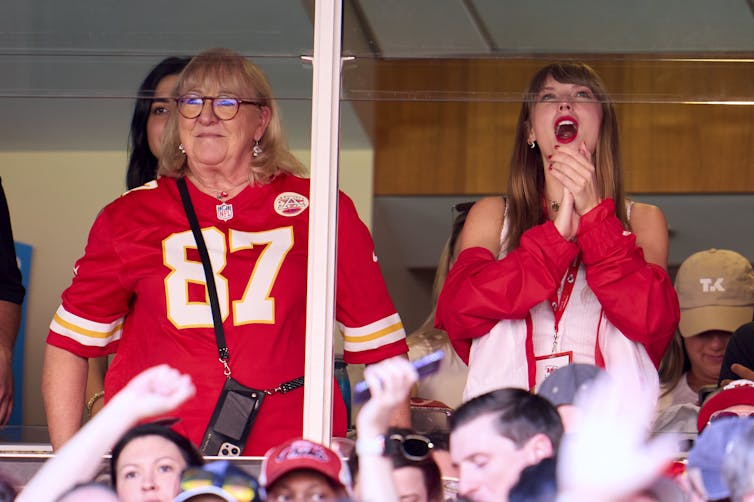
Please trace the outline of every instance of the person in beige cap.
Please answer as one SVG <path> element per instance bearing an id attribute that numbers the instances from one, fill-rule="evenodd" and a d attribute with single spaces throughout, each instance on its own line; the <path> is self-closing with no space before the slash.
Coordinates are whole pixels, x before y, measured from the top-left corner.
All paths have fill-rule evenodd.
<path id="1" fill-rule="evenodd" d="M 680 405 L 690 404 L 698 408 L 698 393 L 702 387 L 717 384 L 724 353 L 731 333 L 744 324 L 751 321 L 754 314 L 754 272 L 748 259 L 733 250 L 710 249 L 692 254 L 681 265 L 676 276 L 675 287 L 678 294 L 681 314 L 678 330 L 660 366 L 660 377 L 662 388 L 659 409 Z"/>

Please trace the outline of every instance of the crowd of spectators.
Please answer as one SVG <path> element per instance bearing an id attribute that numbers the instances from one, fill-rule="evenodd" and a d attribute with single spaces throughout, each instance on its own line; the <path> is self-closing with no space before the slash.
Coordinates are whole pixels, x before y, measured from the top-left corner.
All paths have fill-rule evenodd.
<path id="1" fill-rule="evenodd" d="M 246 465 L 224 459 L 206 463 L 194 446 L 163 423 L 133 424 L 174 409 L 196 392 L 190 377 L 164 365 L 148 369 L 136 377 L 46 463 L 17 496 L 16 501 L 66 500 L 177 501 L 225 500 L 230 502 L 273 501 L 384 501 L 439 502 L 447 500 L 488 501 L 569 501 L 573 500 L 626 501 L 748 501 L 754 494 L 754 382 L 738 379 L 716 392 L 702 405 L 698 420 L 699 435 L 688 452 L 679 451 L 677 442 L 668 434 L 649 435 L 659 391 L 645 388 L 631 374 L 630 367 L 617 367 L 609 373 L 589 365 L 568 365 L 552 373 L 538 395 L 517 387 L 494 390 L 467 401 L 454 411 L 449 424 L 450 454 L 459 473 L 456 481 L 443 477 L 432 456 L 433 441 L 416 430 L 389 426 L 396 408 L 400 407 L 420 377 L 410 362 L 399 356 L 369 366 L 365 376 L 372 395 L 356 417 L 357 437 L 349 454 L 303 438 L 290 439 L 267 451 L 256 478 Z M 103 455 L 112 450 L 108 481 L 94 482 L 102 466 Z"/>

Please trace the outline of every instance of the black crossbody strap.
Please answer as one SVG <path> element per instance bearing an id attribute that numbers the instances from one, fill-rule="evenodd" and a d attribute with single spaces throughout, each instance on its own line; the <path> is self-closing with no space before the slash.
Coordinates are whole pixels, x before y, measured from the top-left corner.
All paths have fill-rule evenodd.
<path id="1" fill-rule="evenodd" d="M 196 214 L 187 188 L 185 178 L 182 177 L 177 179 L 176 183 L 178 187 L 186 214 L 194 237 L 204 270 L 212 315 L 219 359 L 225 367 L 225 373 L 226 377 L 230 377 L 230 370 L 227 364 L 229 357 L 229 350 L 226 343 L 214 276 L 207 248 L 201 232 Z"/>
<path id="2" fill-rule="evenodd" d="M 284 394 L 291 391 L 303 386 L 304 384 L 304 376 L 282 383 L 274 388 L 267 389 L 263 391 L 266 395 L 272 395 L 278 393 Z"/>

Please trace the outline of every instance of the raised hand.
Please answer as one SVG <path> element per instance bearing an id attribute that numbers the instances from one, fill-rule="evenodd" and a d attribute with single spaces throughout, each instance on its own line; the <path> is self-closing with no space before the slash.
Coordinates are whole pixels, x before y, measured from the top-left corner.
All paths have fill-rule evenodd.
<path id="1" fill-rule="evenodd" d="M 57 500 L 60 495 L 74 485 L 90 480 L 99 469 L 102 461 L 102 455 L 108 451 L 127 429 L 143 419 L 170 411 L 195 394 L 195 389 L 188 375 L 184 375 L 167 365 L 159 365 L 145 370 L 136 376 L 94 417 L 59 450 L 56 455 L 43 466 L 30 481 L 16 500 L 20 502 L 36 502 L 42 500 Z"/>
<path id="2" fill-rule="evenodd" d="M 147 369 L 135 377 L 112 399 L 114 405 L 116 401 L 123 401 L 129 403 L 128 410 L 135 420 L 139 420 L 171 411 L 195 394 L 195 388 L 189 375 L 182 374 L 170 366 L 163 364 Z"/>
<path id="3" fill-rule="evenodd" d="M 630 366 L 617 365 L 607 374 L 600 375 L 587 392 L 579 394 L 575 403 L 581 412 L 578 426 L 564 438 L 561 444 L 557 467 L 559 491 L 566 495 L 562 500 L 591 500 L 608 501 L 623 500 L 649 485 L 675 455 L 675 439 L 668 436 L 647 440 L 647 431 L 653 418 L 659 386 L 643 385 L 641 379 Z"/>
<path id="4" fill-rule="evenodd" d="M 365 367 L 364 377 L 369 387 L 371 398 L 363 405 L 357 418 L 357 428 L 359 435 L 370 435 L 374 436 L 384 434 L 389 425 L 390 419 L 395 409 L 405 403 L 411 389 L 418 379 L 418 373 L 407 359 L 401 356 L 397 356 Z"/>

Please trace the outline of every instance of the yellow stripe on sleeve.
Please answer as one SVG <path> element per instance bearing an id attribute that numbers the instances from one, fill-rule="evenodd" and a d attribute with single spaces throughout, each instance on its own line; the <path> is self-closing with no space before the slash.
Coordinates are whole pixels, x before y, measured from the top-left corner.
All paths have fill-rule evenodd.
<path id="1" fill-rule="evenodd" d="M 103 323 L 90 320 L 67 311 L 61 304 L 53 318 L 50 325 L 50 330 L 53 332 L 71 339 L 82 345 L 96 347 L 104 347 L 110 343 L 120 339 L 124 321 L 123 317 L 118 318 L 109 323 Z"/>
<path id="2" fill-rule="evenodd" d="M 118 331 L 122 329 L 122 321 L 115 325 L 113 329 L 107 332 L 97 331 L 86 329 L 66 321 L 56 313 L 54 316 L 54 322 L 63 327 L 71 331 L 87 337 L 100 338 L 108 338 Z"/>
<path id="3" fill-rule="evenodd" d="M 344 339 L 346 343 L 354 343 L 371 341 L 385 336 L 391 333 L 393 333 L 399 330 L 403 330 L 402 322 L 398 322 L 388 327 L 378 331 L 370 335 L 350 336 L 347 334 L 347 330 L 344 334 Z"/>

